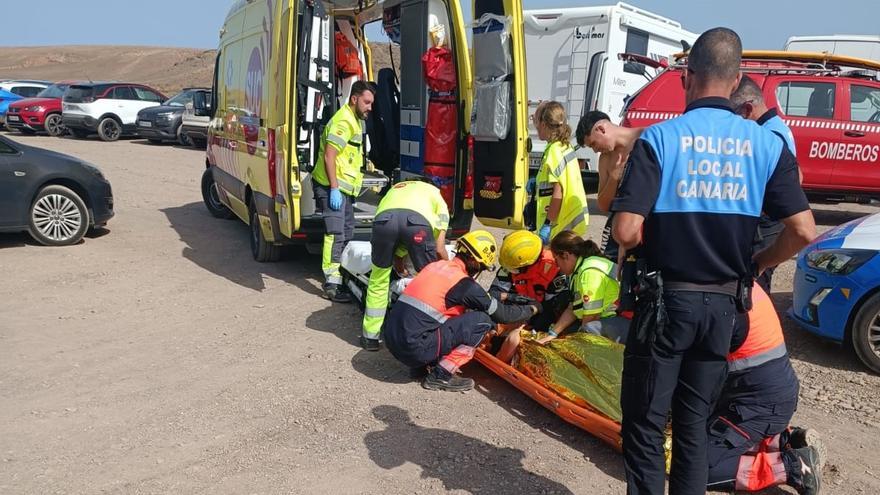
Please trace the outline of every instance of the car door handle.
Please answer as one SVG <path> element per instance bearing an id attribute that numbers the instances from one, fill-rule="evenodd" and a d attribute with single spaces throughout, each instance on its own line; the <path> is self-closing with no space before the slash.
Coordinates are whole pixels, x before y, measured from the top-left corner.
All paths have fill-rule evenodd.
<path id="1" fill-rule="evenodd" d="M 844 132 L 845 136 L 852 137 L 864 137 L 866 133 L 859 131 L 848 130 Z"/>

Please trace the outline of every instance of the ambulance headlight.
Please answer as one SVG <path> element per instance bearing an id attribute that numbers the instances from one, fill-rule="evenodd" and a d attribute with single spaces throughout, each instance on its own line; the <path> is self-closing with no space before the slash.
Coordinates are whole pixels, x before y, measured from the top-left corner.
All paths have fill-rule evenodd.
<path id="1" fill-rule="evenodd" d="M 848 275 L 864 264 L 876 255 L 877 251 L 872 250 L 854 249 L 820 249 L 808 253 L 805 260 L 807 265 L 811 268 L 829 273 L 835 275 Z"/>

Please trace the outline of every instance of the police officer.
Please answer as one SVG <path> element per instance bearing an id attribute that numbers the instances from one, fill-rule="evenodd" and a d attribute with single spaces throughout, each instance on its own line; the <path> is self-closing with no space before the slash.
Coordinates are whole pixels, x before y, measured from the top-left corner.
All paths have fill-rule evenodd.
<path id="1" fill-rule="evenodd" d="M 497 256 L 495 240 L 489 232 L 479 230 L 466 233 L 456 242 L 456 255 L 451 261 L 440 260 L 428 265 L 409 283 L 404 292 L 392 307 L 384 333 L 386 345 L 394 357 L 415 371 L 430 366 L 430 372 L 421 385 L 428 390 L 465 391 L 474 387 L 473 379 L 456 376 L 461 367 L 472 359 L 477 346 L 496 323 L 513 323 L 526 321 L 540 311 L 540 305 L 516 305 L 503 303 L 492 297 L 474 280 L 482 271 L 494 265 Z"/>
<path id="2" fill-rule="evenodd" d="M 819 493 L 824 451 L 820 438 L 815 430 L 787 427 L 797 407 L 799 382 L 788 355 L 780 322 L 771 298 L 757 285 L 753 293 L 753 308 L 746 314 L 738 314 L 736 325 L 745 327 L 746 340 L 728 356 L 730 372 L 722 393 L 709 424 L 709 438 L 708 459 L 709 465 L 708 488 L 715 490 L 727 490 L 732 489 L 754 491 L 785 483 L 795 488 L 801 494 Z"/>
<path id="3" fill-rule="evenodd" d="M 768 108 L 763 97 L 761 88 L 748 76 L 744 75 L 738 87 L 731 96 L 731 103 L 736 113 L 744 118 L 755 121 L 759 125 L 776 133 L 785 143 L 792 155 L 796 156 L 796 148 L 793 133 L 778 114 L 775 108 Z M 771 245 L 782 229 L 782 224 L 762 214 L 756 234 L 754 244 L 755 251 L 759 251 Z M 767 293 L 771 292 L 772 275 L 776 267 L 769 267 L 755 280 Z"/>
<path id="4" fill-rule="evenodd" d="M 805 196 L 799 185 L 795 159 L 775 134 L 735 115 L 728 98 L 740 82 L 741 42 L 737 34 L 726 28 L 713 28 L 702 34 L 691 49 L 682 76 L 687 105 L 683 116 L 648 127 L 633 148 L 612 208 L 615 213 L 613 236 L 627 251 L 643 241 L 646 270 L 642 276 L 633 323 L 626 342 L 621 395 L 623 449 L 629 494 L 663 494 L 665 481 L 663 444 L 668 412 L 672 409 L 673 451 L 669 494 L 705 493 L 707 477 L 707 422 L 720 387 L 727 374 L 726 357 L 731 346 L 735 313 L 749 309 L 752 275 L 788 259 L 815 236 L 815 224 Z M 752 241 L 762 209 L 773 219 L 781 219 L 785 228 L 774 244 L 752 256 Z"/>
<path id="5" fill-rule="evenodd" d="M 563 107 L 559 102 L 551 101 L 540 104 L 534 115 L 534 122 L 539 138 L 546 141 L 547 145 L 542 158 L 542 163 L 537 175 L 536 223 L 537 233 L 546 245 L 558 232 L 569 230 L 583 236 L 587 229 L 589 218 L 586 196 L 576 155 L 569 142 L 572 133 Z"/>
<path id="6" fill-rule="evenodd" d="M 379 350 L 379 336 L 388 305 L 388 296 L 391 273 L 395 258 L 399 260 L 408 254 L 416 271 L 421 271 L 425 266 L 439 258 L 444 260 L 448 258 L 445 245 L 445 232 L 448 227 L 449 217 L 448 208 L 438 188 L 426 182 L 411 180 L 395 184 L 382 199 L 377 208 L 372 228 L 371 245 L 372 266 L 366 298 L 361 345 L 365 350 L 374 351 Z"/>
<path id="7" fill-rule="evenodd" d="M 354 230 L 354 214 L 353 205 L 360 192 L 362 180 L 363 155 L 362 151 L 363 123 L 371 110 L 375 91 L 367 81 L 356 81 L 352 86 L 349 102 L 337 111 L 324 129 L 321 141 L 318 160 L 312 176 L 317 209 L 323 216 L 325 227 L 322 255 L 322 268 L 325 279 L 323 286 L 324 296 L 334 302 L 350 302 L 350 295 L 345 291 L 339 269 L 342 251 L 347 243 L 352 239 Z"/>

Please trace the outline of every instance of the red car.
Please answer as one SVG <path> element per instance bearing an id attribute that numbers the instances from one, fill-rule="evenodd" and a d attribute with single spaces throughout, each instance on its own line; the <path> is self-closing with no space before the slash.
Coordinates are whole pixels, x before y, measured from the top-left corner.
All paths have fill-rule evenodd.
<path id="1" fill-rule="evenodd" d="M 10 104 L 7 114 L 7 127 L 18 131 L 24 134 L 34 134 L 40 131 L 44 131 L 52 136 L 60 136 L 68 132 L 62 122 L 62 96 L 66 90 L 75 81 L 63 81 L 53 84 L 45 89 L 35 97 L 23 99 Z"/>
<path id="2" fill-rule="evenodd" d="M 744 51 L 742 69 L 762 87 L 765 101 L 769 108 L 775 108 L 794 134 L 797 158 L 803 174 L 803 188 L 812 201 L 833 202 L 865 202 L 880 198 L 880 83 L 876 75 L 880 72 L 880 62 L 830 55 L 792 52 Z M 680 58 L 630 98 L 624 110 L 623 125 L 631 127 L 643 127 L 681 115 L 685 106 L 685 97 L 681 81 L 681 71 L 685 66 Z"/>

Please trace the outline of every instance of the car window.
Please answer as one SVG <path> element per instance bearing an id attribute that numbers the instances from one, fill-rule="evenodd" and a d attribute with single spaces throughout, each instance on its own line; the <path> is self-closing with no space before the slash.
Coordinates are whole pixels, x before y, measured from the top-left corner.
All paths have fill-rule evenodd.
<path id="1" fill-rule="evenodd" d="M 68 86 L 67 84 L 53 84 L 37 94 L 38 97 L 47 98 L 61 98 L 64 92 Z"/>
<path id="2" fill-rule="evenodd" d="M 15 149 L 14 149 L 5 142 L 2 140 L 0 140 L 0 154 L 13 154 L 17 153 Z"/>
<path id="3" fill-rule="evenodd" d="M 795 81 L 781 83 L 775 92 L 780 109 L 784 115 L 791 116 L 809 117 L 830 119 L 834 116 L 835 84 L 824 82 L 804 82 Z"/>
<path id="4" fill-rule="evenodd" d="M 850 94 L 850 120 L 858 122 L 880 122 L 880 88 L 852 84 Z"/>
<path id="5" fill-rule="evenodd" d="M 628 53 L 648 56 L 648 45 L 649 37 L 648 33 L 634 28 L 628 28 L 627 33 L 625 52 Z M 624 71 L 630 73 L 641 75 L 644 71 L 644 65 L 637 62 L 626 62 L 624 65 Z"/>
<path id="6" fill-rule="evenodd" d="M 113 93 L 111 98 L 115 99 L 126 100 L 137 100 L 135 93 L 130 86 L 120 86 L 113 89 Z"/>
<path id="7" fill-rule="evenodd" d="M 176 95 L 168 100 L 164 102 L 164 105 L 173 106 L 186 106 L 187 103 L 192 103 L 194 91 L 185 91 Z"/>
<path id="8" fill-rule="evenodd" d="M 31 86 L 20 86 L 18 87 L 12 87 L 11 92 L 19 95 L 26 98 L 34 97 L 43 90 L 43 88 Z"/>
<path id="9" fill-rule="evenodd" d="M 161 103 L 164 99 L 162 96 L 152 91 L 145 89 L 146 88 L 135 87 L 134 90 L 137 94 L 137 99 L 144 101 L 156 102 Z"/>

